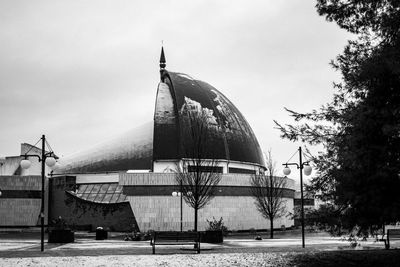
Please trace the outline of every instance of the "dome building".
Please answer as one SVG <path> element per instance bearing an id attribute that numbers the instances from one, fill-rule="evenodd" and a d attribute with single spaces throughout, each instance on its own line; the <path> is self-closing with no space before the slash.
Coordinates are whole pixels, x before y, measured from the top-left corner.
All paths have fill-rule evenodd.
<path id="1" fill-rule="evenodd" d="M 258 142 L 249 124 L 237 108 L 218 90 L 205 82 L 193 79 L 188 74 L 169 72 L 161 68 L 161 81 L 158 86 L 153 123 L 147 123 L 140 127 L 134 129 L 121 136 L 98 145 L 86 151 L 61 159 L 62 167 L 59 173 L 79 173 L 102 172 L 133 170 L 150 170 L 154 172 L 163 172 L 174 169 L 176 164 L 185 156 L 184 147 L 191 144 L 184 143 L 184 129 L 190 127 L 181 115 L 183 108 L 207 110 L 209 117 L 209 122 L 216 129 L 208 140 L 205 158 L 219 160 L 224 173 L 255 173 L 265 168 L 263 155 Z"/>
<path id="2" fill-rule="evenodd" d="M 160 81 L 157 90 L 153 120 L 120 136 L 97 145 L 90 149 L 60 159 L 61 168 L 53 172 L 53 176 L 49 179 L 49 220 L 63 216 L 69 225 L 82 226 L 89 225 L 93 228 L 101 226 L 117 230 L 128 230 L 133 227 L 140 231 L 157 230 L 192 230 L 194 223 L 194 213 L 192 208 L 184 202 L 180 204 L 181 198 L 173 196 L 173 192 L 181 191 L 175 180 L 177 166 L 180 166 L 191 157 L 186 153 L 186 148 L 194 145 L 184 133 L 191 126 L 185 118 L 184 112 L 189 110 L 206 114 L 207 124 L 212 130 L 207 135 L 207 144 L 202 146 L 205 161 L 217 161 L 216 170 L 222 177 L 216 188 L 216 196 L 203 208 L 199 210 L 198 223 L 198 230 L 204 230 L 207 226 L 207 220 L 223 218 L 224 225 L 233 230 L 260 229 L 268 229 L 268 221 L 257 211 L 251 192 L 250 180 L 252 175 L 265 172 L 264 158 L 256 137 L 249 124 L 241 113 L 225 95 L 209 84 L 182 73 L 167 71 L 164 52 L 162 48 L 160 62 Z M 287 179 L 284 197 L 287 211 L 293 211 L 294 185 L 293 180 Z M 289 227 L 295 223 L 288 216 L 275 219 L 274 225 Z"/>
<path id="3" fill-rule="evenodd" d="M 130 131 L 122 136 L 99 145 L 90 150 L 62 159 L 61 163 L 63 167 L 58 174 L 76 176 L 76 192 L 70 195 L 88 201 L 96 202 L 101 191 L 106 191 L 107 184 L 114 184 L 114 189 L 122 191 L 116 202 L 110 201 L 116 199 L 107 195 L 99 202 L 108 204 L 129 203 L 138 228 L 142 231 L 152 230 L 180 230 L 180 213 L 182 213 L 182 230 L 193 229 L 193 209 L 184 202 L 180 211 L 180 199 L 172 196 L 173 192 L 179 191 L 175 178 L 175 169 L 187 158 L 185 147 L 190 145 L 184 131 L 190 126 L 183 116 L 183 110 L 201 110 L 207 114 L 207 122 L 214 129 L 207 137 L 204 159 L 218 161 L 218 172 L 222 172 L 222 177 L 217 187 L 217 195 L 199 213 L 198 221 L 200 231 L 207 226 L 206 220 L 222 217 L 226 226 L 230 229 L 240 230 L 253 228 L 258 229 L 267 228 L 267 222 L 256 209 L 250 189 L 250 178 L 252 174 L 262 173 L 265 168 L 264 158 L 258 142 L 249 124 L 240 112 L 225 95 L 209 84 L 182 73 L 167 71 L 164 52 L 162 48 L 160 62 L 160 72 L 161 80 L 158 86 L 153 121 Z M 293 210 L 293 181 L 288 179 L 284 195 L 288 211 Z M 288 217 L 277 218 L 275 225 L 288 227 L 294 224 Z"/>

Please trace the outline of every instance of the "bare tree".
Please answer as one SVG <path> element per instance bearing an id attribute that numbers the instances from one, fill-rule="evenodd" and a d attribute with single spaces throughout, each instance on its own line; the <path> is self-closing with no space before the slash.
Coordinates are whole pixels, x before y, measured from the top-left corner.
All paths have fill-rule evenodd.
<path id="1" fill-rule="evenodd" d="M 215 118 L 210 110 L 206 108 L 202 108 L 198 103 L 187 100 L 185 104 L 180 112 L 184 127 L 182 134 L 182 150 L 184 157 L 179 165 L 177 165 L 176 179 L 176 183 L 180 186 L 185 202 L 194 209 L 194 230 L 197 231 L 198 225 L 198 211 L 207 205 L 211 199 L 215 196 L 215 189 L 221 179 L 222 168 L 218 166 L 218 161 L 213 158 L 212 154 L 208 151 L 209 139 L 212 135 L 214 131 L 218 131 Z"/>
<path id="2" fill-rule="evenodd" d="M 265 174 L 256 175 L 252 175 L 251 180 L 251 192 L 255 200 L 255 204 L 257 208 L 257 210 L 261 213 L 263 217 L 270 220 L 270 238 L 273 239 L 273 223 L 275 218 L 285 215 L 286 211 L 286 204 L 283 199 L 284 193 L 284 189 L 286 186 L 286 179 L 282 177 L 275 176 L 276 168 L 276 164 L 273 160 L 271 155 L 271 151 L 270 149 L 266 155 L 266 167 L 267 169 Z"/>

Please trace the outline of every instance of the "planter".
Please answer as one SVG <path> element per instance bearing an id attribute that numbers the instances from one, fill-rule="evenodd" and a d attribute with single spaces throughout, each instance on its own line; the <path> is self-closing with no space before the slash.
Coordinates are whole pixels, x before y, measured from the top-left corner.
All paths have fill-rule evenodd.
<path id="1" fill-rule="evenodd" d="M 48 243 L 70 243 L 74 242 L 74 232 L 71 231 L 73 230 L 67 229 L 54 229 L 49 232 Z"/>
<path id="2" fill-rule="evenodd" d="M 223 243 L 223 235 L 222 231 L 204 231 L 206 232 L 202 232 L 201 241 L 201 242 L 208 243 Z"/>
<path id="3" fill-rule="evenodd" d="M 108 238 L 108 232 L 106 230 L 102 229 L 96 229 L 96 240 L 103 240 Z"/>

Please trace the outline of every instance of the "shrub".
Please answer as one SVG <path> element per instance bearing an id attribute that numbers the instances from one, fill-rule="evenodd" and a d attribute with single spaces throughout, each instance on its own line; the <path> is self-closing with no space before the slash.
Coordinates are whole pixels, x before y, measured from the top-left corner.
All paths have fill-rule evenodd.
<path id="1" fill-rule="evenodd" d="M 124 241 L 141 241 L 141 236 L 142 236 L 140 232 L 135 232 L 131 233 L 127 233 L 124 238 Z"/>
<path id="2" fill-rule="evenodd" d="M 147 241 L 151 239 L 153 231 L 151 230 L 150 230 L 145 233 L 137 232 L 135 231 L 131 233 L 127 233 L 124 237 L 124 241 Z"/>
<path id="3" fill-rule="evenodd" d="M 250 228 L 249 230 L 250 234 L 255 235 L 257 234 L 257 232 L 255 228 Z"/>
<path id="4" fill-rule="evenodd" d="M 222 216 L 219 220 L 216 220 L 213 216 L 213 219 L 209 221 L 208 219 L 207 222 L 209 225 L 207 229 L 205 230 L 212 231 L 222 231 L 223 235 L 226 236 L 228 232 L 228 228 L 225 226 L 224 225 Z"/>
<path id="5" fill-rule="evenodd" d="M 56 219 L 52 220 L 52 226 L 55 228 L 53 229 L 62 230 L 67 229 L 67 225 L 65 220 L 60 216 Z"/>

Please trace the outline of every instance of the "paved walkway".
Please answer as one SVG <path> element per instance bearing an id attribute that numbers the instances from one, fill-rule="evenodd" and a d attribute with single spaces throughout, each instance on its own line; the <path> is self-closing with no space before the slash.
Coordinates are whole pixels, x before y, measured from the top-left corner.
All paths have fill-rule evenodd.
<path id="1" fill-rule="evenodd" d="M 124 235 L 120 233 L 111 233 L 109 240 L 96 241 L 94 233 L 76 232 L 76 242 L 67 244 L 53 244 L 45 243 L 45 252 L 40 252 L 40 232 L 30 232 L 25 230 L 21 232 L 5 232 L 0 229 L 0 267 L 19 266 L 41 266 L 45 267 L 62 266 L 68 267 L 107 266 L 138 266 L 165 267 L 244 266 L 251 267 L 272 266 L 289 267 L 297 265 L 300 261 L 304 264 L 298 266 L 317 267 L 326 266 L 333 267 L 346 265 L 371 267 L 376 266 L 399 266 L 397 260 L 400 256 L 399 249 L 384 250 L 381 242 L 376 243 L 371 240 L 362 243 L 362 247 L 355 249 L 350 249 L 348 242 L 322 234 L 306 233 L 306 249 L 301 248 L 301 236 L 295 232 L 278 233 L 275 239 L 254 240 L 250 234 L 225 237 L 223 244 L 201 244 L 201 254 L 196 254 L 190 246 L 156 246 L 156 255 L 152 255 L 152 249 L 148 241 L 122 241 Z M 394 247 L 400 248 L 400 240 L 392 243 Z"/>
<path id="2" fill-rule="evenodd" d="M 61 244 L 52 244 L 45 242 L 45 252 L 40 252 L 40 235 L 37 233 L 0 233 L 0 257 L 4 258 L 15 257 L 60 256 L 85 256 L 108 255 L 147 255 L 153 253 L 149 241 L 123 241 L 121 234 L 111 234 L 110 239 L 104 240 L 96 240 L 93 233 L 88 234 L 83 232 L 77 232 L 75 243 Z M 306 249 L 301 248 L 301 237 L 292 238 L 278 237 L 272 240 L 270 239 L 256 240 L 244 237 L 227 237 L 222 244 L 213 244 L 201 243 L 202 253 L 234 253 L 249 252 L 253 253 L 270 252 L 319 251 L 345 249 L 349 249 L 349 242 L 343 241 L 339 238 L 335 238 L 324 235 L 315 235 L 309 234 L 306 238 Z M 193 254 L 194 252 L 190 246 L 182 246 L 160 245 L 156 247 L 156 254 Z M 367 241 L 361 242 L 361 249 L 384 249 L 383 242 L 374 242 L 372 239 Z M 399 247 L 400 241 L 396 241 L 391 245 Z"/>

